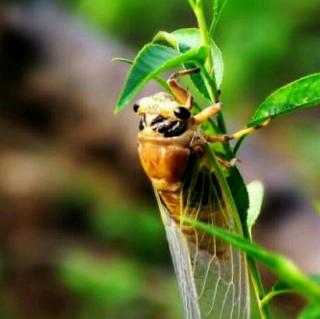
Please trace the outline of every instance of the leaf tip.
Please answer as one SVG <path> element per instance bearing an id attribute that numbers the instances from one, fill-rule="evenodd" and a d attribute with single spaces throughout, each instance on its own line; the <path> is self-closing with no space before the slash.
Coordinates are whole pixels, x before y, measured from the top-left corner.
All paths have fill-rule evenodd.
<path id="1" fill-rule="evenodd" d="M 264 193 L 264 187 L 263 183 L 257 180 L 256 180 L 251 182 L 251 183 L 247 185 L 247 189 L 249 194 L 249 207 L 247 217 L 247 225 L 250 232 L 252 228 L 256 222 L 261 212 L 262 205 Z"/>
<path id="2" fill-rule="evenodd" d="M 123 105 L 122 104 L 118 102 L 115 106 L 114 110 L 113 111 L 114 116 L 115 115 L 119 113 L 123 108 Z"/>

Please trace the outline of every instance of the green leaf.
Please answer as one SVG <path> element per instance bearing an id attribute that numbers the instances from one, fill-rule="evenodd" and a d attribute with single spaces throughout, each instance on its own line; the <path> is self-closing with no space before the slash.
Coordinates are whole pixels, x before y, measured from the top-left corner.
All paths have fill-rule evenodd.
<path id="1" fill-rule="evenodd" d="M 185 52 L 193 48 L 200 47 L 202 42 L 199 30 L 195 28 L 187 28 L 183 29 L 180 29 L 173 32 L 172 34 L 176 36 L 180 51 Z M 217 87 L 220 87 L 223 79 L 224 65 L 223 59 L 221 50 L 212 39 L 211 46 L 211 52 L 213 64 L 214 73 Z"/>
<path id="2" fill-rule="evenodd" d="M 251 235 L 252 229 L 258 218 L 260 214 L 263 200 L 264 192 L 264 188 L 263 184 L 259 181 L 254 181 L 247 185 L 247 188 L 249 196 L 249 207 L 247 217 L 247 225 L 250 236 Z"/>
<path id="3" fill-rule="evenodd" d="M 166 46 L 169 46 L 173 48 L 178 49 L 178 47 L 177 38 L 171 33 L 163 31 L 159 31 L 154 37 L 152 41 L 154 43 L 162 44 Z"/>
<path id="4" fill-rule="evenodd" d="M 153 42 L 156 43 L 162 43 L 174 48 L 183 53 L 187 52 L 190 50 L 201 47 L 202 42 L 199 30 L 195 28 L 183 28 L 175 31 L 171 33 L 161 31 L 154 37 Z M 223 79 L 224 68 L 224 64 L 221 50 L 218 47 L 212 39 L 211 48 L 211 52 L 213 64 L 213 69 L 217 88 L 220 87 Z M 192 74 L 190 77 L 201 94 L 209 100 L 209 95 L 203 80 L 202 79 L 201 74 Z M 184 66 L 188 69 L 194 68 L 196 65 L 188 63 Z"/>
<path id="5" fill-rule="evenodd" d="M 181 29 L 170 33 L 163 31 L 159 31 L 153 39 L 152 42 L 172 47 L 182 53 L 188 52 L 189 50 L 201 47 L 201 39 L 199 33 L 197 29 Z M 189 76 L 196 88 L 205 98 L 209 100 L 210 98 L 200 73 L 196 73 Z M 189 63 L 184 64 L 185 69 L 191 69 L 196 67 L 195 64 Z M 184 77 L 184 78 L 180 80 L 184 86 L 188 77 Z M 198 34 L 190 34 L 188 31 L 191 30 L 196 30 Z M 190 82 L 187 85 L 189 88 Z"/>
<path id="6" fill-rule="evenodd" d="M 115 112 L 118 112 L 128 105 L 128 104 L 145 84 L 159 74 L 172 68 L 187 62 L 192 62 L 196 64 L 202 64 L 208 53 L 208 49 L 203 46 L 189 51 L 185 53 L 182 53 L 172 48 L 157 44 L 147 44 L 138 54 L 134 60 L 130 70 L 124 87 L 119 98 L 115 108 Z"/>
<path id="7" fill-rule="evenodd" d="M 312 304 L 307 305 L 300 314 L 299 313 L 298 319 L 316 319 L 320 318 L 320 304 L 316 304 L 310 303 Z M 309 278 L 311 279 L 320 286 L 320 275 L 316 274 L 312 275 L 310 275 Z"/>
<path id="8" fill-rule="evenodd" d="M 214 71 L 216 83 L 218 88 L 220 88 L 221 85 L 223 80 L 224 68 L 224 63 L 222 53 L 220 49 L 214 41 L 213 41 L 211 46 L 212 50 L 213 64 Z"/>
<path id="9" fill-rule="evenodd" d="M 249 126 L 253 126 L 261 124 L 267 119 L 276 117 L 280 115 L 294 111 L 299 109 L 308 108 L 316 106 L 320 103 L 320 73 L 307 76 L 293 82 L 279 89 L 272 94 L 259 106 L 254 115 L 249 122 Z"/>
<path id="10" fill-rule="evenodd" d="M 298 319 L 319 319 L 320 317 L 320 306 L 317 304 L 310 304 L 306 306 L 298 316 Z"/>
<path id="11" fill-rule="evenodd" d="M 169 93 L 171 92 L 171 91 L 168 84 L 167 83 L 161 76 L 154 76 L 154 78 L 153 78 L 163 89 Z M 114 62 L 120 62 L 125 63 L 131 65 L 133 64 L 133 60 L 132 60 L 125 58 L 118 57 L 111 60 Z"/>
<path id="12" fill-rule="evenodd" d="M 185 52 L 193 48 L 201 46 L 202 42 L 199 30 L 196 28 L 183 28 L 172 32 L 172 36 L 173 34 L 177 40 L 178 47 L 181 52 Z"/>
<path id="13" fill-rule="evenodd" d="M 246 223 L 248 210 L 249 206 L 249 199 L 247 189 L 239 170 L 235 167 L 229 170 L 229 176 L 227 176 L 227 181 L 238 211 L 240 218 L 243 227 L 246 227 Z"/>
<path id="14" fill-rule="evenodd" d="M 319 303 L 313 304 L 315 303 L 310 303 L 310 304 L 306 306 L 300 314 L 299 313 L 298 319 L 316 319 L 320 318 L 320 305 Z M 310 278 L 320 286 L 320 275 L 311 275 Z"/>
<path id="15" fill-rule="evenodd" d="M 310 278 L 311 279 L 320 286 L 320 274 L 313 274 L 309 276 Z"/>

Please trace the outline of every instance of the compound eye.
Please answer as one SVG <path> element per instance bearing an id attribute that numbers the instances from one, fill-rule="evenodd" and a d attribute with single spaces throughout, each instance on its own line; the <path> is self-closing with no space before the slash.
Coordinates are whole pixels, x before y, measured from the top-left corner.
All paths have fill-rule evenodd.
<path id="1" fill-rule="evenodd" d="M 133 109 L 133 111 L 137 113 L 139 108 L 139 105 L 138 104 L 134 104 Z"/>
<path id="2" fill-rule="evenodd" d="M 187 108 L 180 106 L 181 107 L 177 107 L 174 111 L 174 114 L 178 119 L 185 120 L 189 118 L 190 118 L 191 114 L 189 110 Z"/>

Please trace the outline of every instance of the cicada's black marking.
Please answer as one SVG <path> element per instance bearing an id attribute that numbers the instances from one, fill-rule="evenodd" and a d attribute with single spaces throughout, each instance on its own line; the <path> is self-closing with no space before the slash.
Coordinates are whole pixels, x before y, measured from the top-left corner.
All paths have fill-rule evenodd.
<path id="1" fill-rule="evenodd" d="M 164 121 L 165 120 L 167 119 L 161 115 L 157 115 L 152 121 L 151 124 L 152 126 L 156 124 Z"/>
<path id="2" fill-rule="evenodd" d="M 176 122 L 177 121 L 166 118 L 162 118 L 162 119 L 156 122 L 152 127 L 153 130 L 158 132 L 162 134 L 169 130 L 169 129 L 175 125 Z"/>
<path id="3" fill-rule="evenodd" d="M 176 121 L 176 123 L 168 130 L 164 133 L 164 137 L 171 137 L 178 136 L 182 134 L 187 130 L 187 126 L 185 122 L 181 121 Z"/>
<path id="4" fill-rule="evenodd" d="M 183 121 L 179 121 L 174 119 L 166 118 L 160 115 L 158 115 L 153 119 L 151 123 L 152 127 L 153 130 L 163 134 L 164 137 L 171 137 L 178 136 L 182 134 L 187 130 L 187 126 L 185 122 Z"/>

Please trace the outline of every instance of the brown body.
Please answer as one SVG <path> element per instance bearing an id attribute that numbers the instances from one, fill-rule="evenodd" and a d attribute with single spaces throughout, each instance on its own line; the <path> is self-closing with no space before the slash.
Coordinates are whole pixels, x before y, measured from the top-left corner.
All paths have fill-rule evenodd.
<path id="1" fill-rule="evenodd" d="M 190 147 L 190 138 L 184 139 L 174 138 L 170 139 L 145 137 L 142 131 L 138 137 L 138 149 L 141 163 L 146 173 L 158 191 L 180 191 L 181 183 L 183 179 L 188 161 L 190 155 L 192 151 Z"/>
<path id="2" fill-rule="evenodd" d="M 186 168 L 190 169 L 189 161 L 192 156 L 196 156 L 200 158 L 200 164 L 203 168 L 208 170 L 205 166 L 204 151 L 203 147 L 205 140 L 194 124 L 192 117 L 188 120 L 186 132 L 178 136 L 167 138 L 156 132 L 150 129 L 150 124 L 155 116 L 148 108 L 149 113 L 145 112 L 144 117 L 145 125 L 138 135 L 138 150 L 141 163 L 143 168 L 172 218 L 179 226 L 189 241 L 195 243 L 200 248 L 216 254 L 221 257 L 225 252 L 223 243 L 216 243 L 216 245 L 212 245 L 212 236 L 196 230 L 192 227 L 182 224 L 180 219 L 181 214 L 185 214 L 198 220 L 207 223 L 213 223 L 226 229 L 226 221 L 219 214 L 219 210 L 212 211 L 206 207 L 199 209 L 198 202 L 195 202 L 195 206 L 190 206 L 185 210 L 183 198 L 182 189 L 186 174 Z M 215 179 L 215 187 L 219 187 Z M 216 179 L 213 173 L 211 178 Z M 209 251 L 214 247 L 215 251 Z M 156 112 L 160 112 L 159 107 Z"/>

